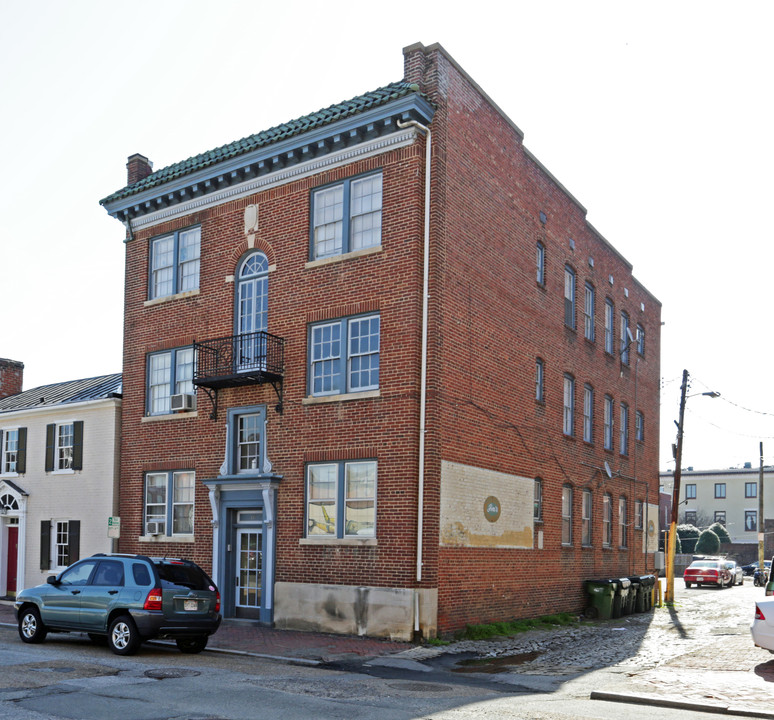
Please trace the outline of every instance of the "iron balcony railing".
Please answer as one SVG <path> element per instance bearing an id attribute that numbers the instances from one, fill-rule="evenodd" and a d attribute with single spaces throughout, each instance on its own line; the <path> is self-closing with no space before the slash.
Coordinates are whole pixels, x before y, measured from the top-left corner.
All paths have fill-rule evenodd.
<path id="1" fill-rule="evenodd" d="M 195 385 L 213 388 L 229 387 L 269 382 L 273 383 L 282 378 L 284 370 L 284 339 L 263 331 L 213 339 L 194 343 L 196 366 L 193 381 Z"/>

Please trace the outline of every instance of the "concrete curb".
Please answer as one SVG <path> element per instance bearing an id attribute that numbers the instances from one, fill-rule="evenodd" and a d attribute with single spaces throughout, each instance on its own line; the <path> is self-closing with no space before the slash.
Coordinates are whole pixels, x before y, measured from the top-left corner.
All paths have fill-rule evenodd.
<path id="1" fill-rule="evenodd" d="M 700 703 L 687 701 L 673 700 L 657 696 L 627 693 L 617 693 L 598 691 L 593 691 L 589 698 L 593 700 L 598 700 L 651 706 L 727 715 L 760 718 L 774 720 L 774 713 L 754 710 L 736 705 L 728 705 L 716 703 Z"/>

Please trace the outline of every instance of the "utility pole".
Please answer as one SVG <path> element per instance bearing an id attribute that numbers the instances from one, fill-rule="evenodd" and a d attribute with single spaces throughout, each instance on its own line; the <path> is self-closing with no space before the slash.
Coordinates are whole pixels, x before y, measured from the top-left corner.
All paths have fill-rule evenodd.
<path id="1" fill-rule="evenodd" d="M 683 435 L 684 416 L 689 375 L 686 368 L 683 374 L 679 415 L 677 439 L 675 454 L 675 465 L 670 527 L 668 539 L 667 572 L 667 586 L 665 596 L 665 602 L 670 603 L 674 602 L 674 566 L 676 546 L 676 529 L 679 505 Z"/>
<path id="2" fill-rule="evenodd" d="M 764 469 L 763 444 L 761 440 L 760 445 L 760 468 L 759 472 L 758 505 L 758 540 L 759 550 L 758 554 L 759 564 L 759 568 L 765 569 L 764 556 L 764 539 L 765 535 L 764 512 Z"/>

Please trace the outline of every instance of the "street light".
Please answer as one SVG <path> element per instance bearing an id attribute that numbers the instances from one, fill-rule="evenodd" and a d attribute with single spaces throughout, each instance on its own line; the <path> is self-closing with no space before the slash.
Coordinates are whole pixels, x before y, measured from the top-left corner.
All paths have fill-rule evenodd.
<path id="1" fill-rule="evenodd" d="M 701 395 L 716 398 L 720 396 L 720 392 L 712 391 L 698 393 L 688 396 L 686 394 L 688 387 L 689 375 L 687 369 L 684 369 L 681 390 L 681 398 L 679 414 L 679 420 L 676 424 L 678 429 L 676 446 L 674 446 L 675 464 L 671 518 L 667 552 L 667 586 L 665 596 L 665 602 L 674 602 L 674 565 L 676 545 L 676 530 L 679 500 L 684 419 L 686 398 Z"/>

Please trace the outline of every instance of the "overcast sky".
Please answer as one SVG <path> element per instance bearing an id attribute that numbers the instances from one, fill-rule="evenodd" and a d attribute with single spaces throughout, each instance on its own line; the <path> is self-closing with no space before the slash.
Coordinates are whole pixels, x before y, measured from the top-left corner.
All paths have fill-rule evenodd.
<path id="1" fill-rule="evenodd" d="M 126 183 L 126 158 L 137 151 L 149 157 L 156 169 L 402 78 L 402 47 L 416 42 L 441 44 L 525 133 L 525 144 L 588 210 L 588 220 L 633 264 L 636 277 L 663 303 L 661 469 L 670 469 L 682 369 L 693 377 L 690 393 L 718 390 L 721 398 L 690 397 L 685 422 L 684 467 L 721 468 L 759 462 L 759 441 L 764 443 L 765 463 L 774 465 L 774 388 L 771 381 L 772 316 L 774 115 L 772 93 L 774 2 L 496 2 L 454 3 L 270 2 L 177 0 L 0 0 L 0 308 L 0 356 L 25 363 L 25 387 L 121 371 L 124 230 L 97 202 Z"/>

